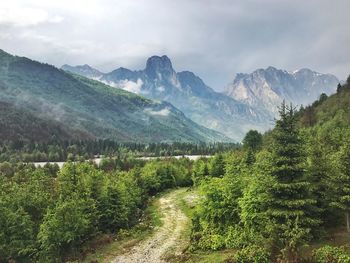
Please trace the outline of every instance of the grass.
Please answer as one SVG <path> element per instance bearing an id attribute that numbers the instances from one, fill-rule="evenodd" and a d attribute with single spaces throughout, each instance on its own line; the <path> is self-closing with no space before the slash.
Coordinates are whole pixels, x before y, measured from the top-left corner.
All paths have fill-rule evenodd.
<path id="1" fill-rule="evenodd" d="M 102 263 L 109 262 L 114 258 L 123 252 L 127 251 L 131 248 L 136 244 L 150 236 L 154 231 L 154 229 L 162 225 L 161 216 L 159 212 L 159 197 L 165 193 L 162 193 L 153 199 L 150 203 L 145 211 L 145 214 L 141 222 L 130 229 L 126 230 L 121 230 L 118 234 L 114 235 L 102 235 L 96 238 L 92 241 L 87 244 L 82 254 L 84 258 L 77 262 L 89 263 L 94 262 Z"/>

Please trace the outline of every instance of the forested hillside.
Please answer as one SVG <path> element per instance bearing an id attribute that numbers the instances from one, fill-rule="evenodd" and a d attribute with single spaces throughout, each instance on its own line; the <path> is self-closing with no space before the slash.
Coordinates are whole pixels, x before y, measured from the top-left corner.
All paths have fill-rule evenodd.
<path id="1" fill-rule="evenodd" d="M 196 205 L 191 207 L 192 222 L 189 246 L 177 260 L 181 262 L 191 258 L 196 253 L 209 253 L 213 251 L 229 251 L 227 260 L 238 263 L 267 263 L 271 262 L 286 263 L 310 262 L 315 263 L 350 263 L 350 130 L 349 117 L 350 77 L 343 86 L 338 86 L 337 93 L 329 97 L 323 95 L 311 105 L 298 111 L 291 105 L 282 104 L 279 110 L 280 115 L 273 130 L 264 134 L 250 130 L 244 138 L 242 147 L 237 149 L 224 149 L 210 159 L 202 158 L 194 162 L 185 158 L 178 160 L 172 159 L 148 161 L 126 157 L 131 153 L 120 151 L 123 155 L 102 161 L 99 167 L 88 163 L 67 163 L 60 172 L 57 166 L 48 165 L 43 168 L 35 168 L 31 165 L 4 163 L 0 166 L 0 205 L 3 212 L 0 216 L 0 249 L 1 261 L 12 259 L 19 261 L 60 262 L 77 259 L 85 253 L 83 248 L 87 243 L 103 234 L 114 238 L 121 236 L 120 232 L 138 223 L 150 197 L 166 189 L 181 186 L 192 186 L 199 192 Z M 75 150 L 77 155 L 84 151 L 93 153 L 93 149 L 103 149 L 107 152 L 121 146 L 110 142 L 99 141 L 91 144 L 82 142 L 68 149 Z M 132 146 L 135 151 L 162 149 L 160 145 L 141 146 L 136 144 Z M 179 144 L 178 149 L 192 149 L 185 144 Z"/>
<path id="2" fill-rule="evenodd" d="M 209 164 L 199 161 L 194 164 L 194 182 L 200 189 L 200 203 L 194 213 L 191 245 L 192 251 L 209 250 L 236 249 L 234 262 L 317 262 L 323 263 L 338 262 L 350 262 L 349 242 L 350 238 L 350 121 L 350 77 L 343 86 L 338 86 L 337 93 L 329 97 L 323 95 L 312 105 L 298 111 L 292 106 L 283 104 L 279 110 L 280 116 L 274 129 L 263 136 L 255 131 L 249 132 L 245 137 L 243 149 L 222 155 L 217 155 Z M 210 171 L 222 171 L 211 174 Z"/>
<path id="3" fill-rule="evenodd" d="M 124 68 L 119 68 L 105 74 L 98 71 L 86 65 L 73 67 L 65 64 L 62 69 L 94 79 L 97 79 L 102 82 L 117 87 L 139 94 L 151 99 L 166 101 L 175 106 L 183 112 L 192 120 L 208 128 L 216 130 L 237 141 L 241 140 L 246 132 L 250 129 L 254 129 L 265 130 L 271 127 L 270 119 L 273 117 L 264 109 L 255 108 L 232 98 L 214 90 L 206 84 L 201 78 L 190 71 L 175 72 L 171 60 L 165 56 L 153 56 L 147 59 L 145 69 L 134 71 Z"/>
<path id="4" fill-rule="evenodd" d="M 128 92 L 79 76 L 70 74 L 53 66 L 37 62 L 24 57 L 13 56 L 0 49 L 0 101 L 6 103 L 13 104 L 39 119 L 50 120 L 62 126 L 62 130 L 72 131 L 77 135 L 82 134 L 81 139 L 88 138 L 113 139 L 122 142 L 171 142 L 175 141 L 190 142 L 202 142 L 229 141 L 224 135 L 199 125 L 190 120 L 180 111 L 168 103 L 150 100 L 132 93 Z M 27 129 L 20 122 L 13 126 L 29 133 L 31 129 Z M 44 136 L 41 140 L 49 140 L 55 134 L 51 132 L 48 137 Z M 36 133 L 40 133 L 37 128 Z M 10 123 L 6 120 L 5 124 Z"/>
<path id="5" fill-rule="evenodd" d="M 87 139 L 92 138 L 87 133 L 69 129 L 69 127 L 65 126 L 58 122 L 53 120 L 40 118 L 34 114 L 22 108 L 17 107 L 14 105 L 0 101 L 0 140 L 5 141 L 24 141 L 45 142 L 49 140 L 60 140 L 60 141 L 76 139 Z"/>

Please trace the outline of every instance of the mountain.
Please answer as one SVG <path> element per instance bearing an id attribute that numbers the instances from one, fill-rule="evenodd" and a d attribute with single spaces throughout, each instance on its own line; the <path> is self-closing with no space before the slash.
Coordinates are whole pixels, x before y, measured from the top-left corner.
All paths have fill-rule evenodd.
<path id="1" fill-rule="evenodd" d="M 25 109 L 20 108 L 10 103 L 0 102 L 0 140 L 5 141 L 13 141 L 17 140 L 26 141 L 33 141 L 40 142 L 55 139 L 63 140 L 82 139 L 92 139 L 89 135 L 83 132 L 75 131 L 70 129 L 53 120 L 41 118 L 30 112 Z"/>
<path id="2" fill-rule="evenodd" d="M 268 113 L 245 104 L 221 93 L 215 91 L 209 87 L 197 76 L 193 73 L 189 71 L 176 72 L 173 68 L 171 61 L 167 56 L 152 56 L 147 60 L 145 69 L 134 71 L 124 68 L 119 68 L 109 73 L 103 74 L 98 80 L 112 86 L 121 88 L 125 90 L 140 94 L 149 98 L 169 102 L 182 111 L 187 116 L 194 121 L 208 128 L 216 130 L 237 141 L 240 141 L 249 129 L 265 130 L 273 123 Z M 66 67 L 69 71 L 78 72 L 75 70 L 70 70 Z"/>
<path id="3" fill-rule="evenodd" d="M 279 106 L 283 100 L 290 102 L 296 105 L 306 105 L 311 103 L 319 97 L 323 93 L 330 94 L 335 92 L 339 80 L 334 76 L 330 74 L 323 74 L 307 69 L 301 69 L 293 72 L 277 69 L 273 67 L 269 67 L 265 69 L 259 69 L 250 74 L 237 74 L 233 81 L 228 87 L 224 94 L 253 107 L 259 108 L 268 112 L 274 115 L 277 113 L 277 106 Z"/>
<path id="4" fill-rule="evenodd" d="M 216 131 L 210 130 L 197 124 L 189 119 L 179 110 L 167 102 L 157 102 L 123 90 L 114 88 L 93 80 L 58 69 L 53 66 L 37 62 L 24 57 L 13 56 L 0 49 L 0 101 L 5 104 L 12 105 L 20 110 L 18 115 L 24 117 L 23 110 L 38 120 L 46 120 L 60 126 L 63 130 L 77 134 L 84 134 L 83 138 L 108 138 L 118 140 L 122 142 L 171 142 L 175 141 L 198 142 L 228 141 L 229 139 Z M 16 125 L 20 127 L 21 117 Z M 41 129 L 39 124 L 37 131 Z M 33 132 L 32 128 L 27 130 Z"/>
<path id="5" fill-rule="evenodd" d="M 75 66 L 73 67 L 66 64 L 62 66 L 61 69 L 89 78 L 93 79 L 97 79 L 100 78 L 103 74 L 99 71 L 98 70 L 93 68 L 86 64 L 85 65 L 81 65 Z"/>

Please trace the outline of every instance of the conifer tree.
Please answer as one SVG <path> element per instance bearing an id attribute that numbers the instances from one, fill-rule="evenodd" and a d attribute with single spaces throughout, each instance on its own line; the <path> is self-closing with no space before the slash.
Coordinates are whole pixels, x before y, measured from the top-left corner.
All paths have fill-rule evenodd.
<path id="1" fill-rule="evenodd" d="M 211 159 L 210 164 L 209 171 L 208 171 L 210 176 L 215 177 L 223 177 L 225 172 L 224 162 L 223 155 L 219 153 L 220 154 L 217 154 Z"/>
<path id="2" fill-rule="evenodd" d="M 276 240 L 282 241 L 283 253 L 287 260 L 295 258 L 297 248 L 299 244 L 309 237 L 308 233 L 310 232 L 312 226 L 318 222 L 309 215 L 310 209 L 315 202 L 310 196 L 309 189 L 309 184 L 305 179 L 305 172 L 303 146 L 297 125 L 297 117 L 294 109 L 292 105 L 288 106 L 283 102 L 279 110 L 280 118 L 277 122 L 273 135 L 271 176 L 275 179 L 275 183 L 269 187 L 270 197 L 268 204 L 268 210 L 267 212 Z"/>
<path id="3" fill-rule="evenodd" d="M 334 179 L 335 181 L 334 184 L 336 190 L 337 188 L 335 201 L 332 204 L 337 207 L 344 211 L 346 220 L 347 230 L 350 233 L 350 143 L 348 140 L 341 148 L 339 153 L 338 164 L 339 173 Z"/>
<path id="4" fill-rule="evenodd" d="M 330 166 L 329 161 L 325 154 L 326 152 L 322 145 L 317 142 L 318 138 L 309 138 L 308 155 L 308 173 L 307 178 L 310 185 L 310 190 L 312 195 L 316 202 L 315 210 L 315 214 L 318 218 L 322 218 L 323 223 L 328 220 L 329 214 L 329 207 L 331 195 L 330 194 L 329 178 L 329 174 L 331 174 L 331 170 Z"/>

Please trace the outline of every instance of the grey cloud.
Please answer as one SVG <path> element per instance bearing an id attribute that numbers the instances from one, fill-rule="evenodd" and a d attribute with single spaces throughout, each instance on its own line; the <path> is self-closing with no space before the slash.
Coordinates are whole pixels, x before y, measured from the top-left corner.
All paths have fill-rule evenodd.
<path id="1" fill-rule="evenodd" d="M 39 23 L 32 23 L 30 27 L 16 27 L 0 23 L 0 48 L 16 54 L 27 56 L 59 66 L 63 64 L 89 64 L 106 72 L 121 66 L 137 69 L 142 69 L 148 56 L 167 54 L 172 60 L 176 70 L 192 70 L 213 88 L 221 89 L 239 72 L 250 72 L 258 68 L 272 66 L 289 70 L 306 67 L 322 72 L 332 73 L 344 80 L 350 72 L 350 34 L 347 28 L 350 23 L 348 12 L 350 8 L 350 2 L 346 0 L 329 1 L 325 0 L 294 1 L 280 0 L 249 0 L 245 1 L 227 0 L 216 1 L 212 0 L 150 0 L 146 1 L 138 0 L 68 1 L 16 0 L 16 9 L 21 10 L 27 8 L 34 10 L 43 10 L 48 16 Z M 0 3 L 0 11 L 5 9 Z M 55 16 L 58 23 L 53 23 Z"/>

